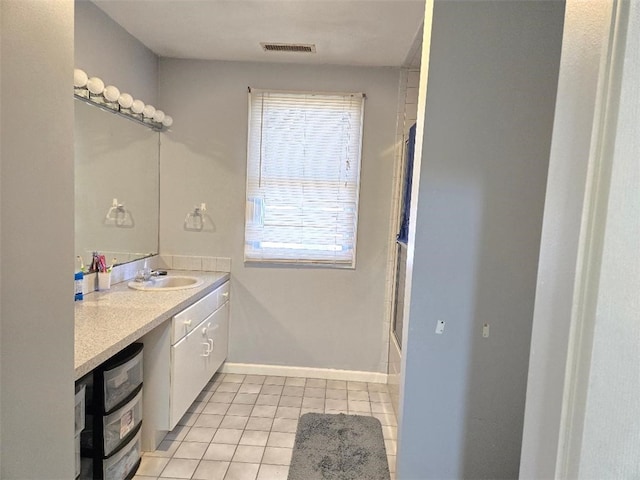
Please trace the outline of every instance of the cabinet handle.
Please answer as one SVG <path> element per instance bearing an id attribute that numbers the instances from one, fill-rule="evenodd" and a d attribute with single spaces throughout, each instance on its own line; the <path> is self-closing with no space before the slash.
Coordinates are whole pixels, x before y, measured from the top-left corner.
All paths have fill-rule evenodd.
<path id="1" fill-rule="evenodd" d="M 206 350 L 206 352 L 200 356 L 204 357 L 208 357 L 210 355 L 211 351 L 209 347 L 209 343 L 207 342 L 205 342 L 201 343 L 205 346 Z"/>
<path id="2" fill-rule="evenodd" d="M 190 319 L 186 320 L 183 321 L 183 322 L 185 326 L 190 326 L 192 322 L 192 320 Z"/>
<path id="3" fill-rule="evenodd" d="M 212 352 L 214 348 L 214 343 L 213 339 L 208 339 L 208 342 L 210 346 L 210 348 L 209 352 Z"/>
<path id="4" fill-rule="evenodd" d="M 222 296 L 224 299 L 228 299 L 229 297 L 229 292 L 224 292 L 223 294 L 222 292 Z"/>

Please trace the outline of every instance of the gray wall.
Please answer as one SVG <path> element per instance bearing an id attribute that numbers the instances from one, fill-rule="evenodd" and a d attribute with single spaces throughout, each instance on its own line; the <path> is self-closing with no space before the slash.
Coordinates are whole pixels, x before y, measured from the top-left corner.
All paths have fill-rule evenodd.
<path id="1" fill-rule="evenodd" d="M 2 360 L 0 370 L 2 381 L 0 421 L 3 440 L 1 456 L 1 478 L 40 479 L 68 479 L 74 477 L 74 318 L 72 294 L 73 254 L 73 104 L 71 83 L 73 66 L 73 2 L 66 0 L 47 2 L 36 0 L 3 0 L 0 5 L 2 19 L 0 117 L 1 146 L 0 213 L 1 222 L 0 323 Z"/>
<path id="2" fill-rule="evenodd" d="M 611 1 L 586 2 L 577 0 L 567 2 L 566 7 L 562 51 L 543 225 L 531 344 L 520 472 L 522 479 L 554 478 L 558 473 L 556 469 L 556 458 L 558 450 L 571 314 L 574 304 L 574 282 L 578 268 L 579 237 L 583 215 L 585 188 L 596 107 L 596 95 L 602 60 L 608 38 L 608 31 L 611 15 Z"/>
<path id="3" fill-rule="evenodd" d="M 115 85 L 122 92 L 129 92 L 132 96 L 162 109 L 157 103 L 157 84 L 158 60 L 157 56 L 92 3 L 87 0 L 75 0 L 75 67 L 85 70 L 90 76 L 97 76 L 103 79 L 106 85 Z"/>
<path id="4" fill-rule="evenodd" d="M 446 1 L 435 1 L 432 19 L 427 5 L 418 120 L 417 159 L 412 204 L 413 229 L 410 234 L 408 275 L 409 281 L 404 341 L 398 461 L 398 477 L 404 480 L 438 478 L 516 478 L 518 474 L 530 339 L 542 217 L 559 64 L 564 6 L 562 2 Z M 433 333 L 438 319 L 447 322 L 443 335 Z M 490 338 L 482 338 L 483 323 L 490 324 Z"/>
<path id="5" fill-rule="evenodd" d="M 162 135 L 161 176 L 161 252 L 169 254 L 206 255 L 232 258 L 232 298 L 229 362 L 386 372 L 386 355 L 384 307 L 399 69 L 291 65 L 161 59 L 160 64 L 160 101 L 176 120 L 170 132 Z M 245 266 L 243 262 L 247 125 L 247 86 L 262 88 L 331 91 L 362 91 L 366 93 L 357 254 L 357 268 L 353 270 L 288 268 Z M 212 232 L 188 232 L 183 230 L 184 215 L 204 201 L 216 229 Z"/>

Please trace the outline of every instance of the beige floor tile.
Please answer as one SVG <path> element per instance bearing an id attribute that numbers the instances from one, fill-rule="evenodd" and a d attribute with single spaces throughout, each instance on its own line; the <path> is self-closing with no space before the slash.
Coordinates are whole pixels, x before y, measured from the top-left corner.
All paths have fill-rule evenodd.
<path id="1" fill-rule="evenodd" d="M 194 427 L 199 427 L 218 428 L 225 417 L 222 415 L 218 415 L 204 414 L 204 413 L 199 416 L 194 425 Z"/>
<path id="2" fill-rule="evenodd" d="M 362 382 L 348 381 L 347 384 L 347 389 L 350 390 L 363 390 L 367 391 L 368 390 L 368 386 L 366 382 Z"/>
<path id="3" fill-rule="evenodd" d="M 187 441 L 181 443 L 181 444 L 173 456 L 173 458 L 179 458 L 196 459 L 200 460 L 203 456 L 206 450 L 210 443 L 196 442 L 185 442 Z"/>
<path id="4" fill-rule="evenodd" d="M 265 431 L 255 431 L 245 430 L 240 440 L 239 444 L 242 445 L 260 446 L 264 447 L 266 444 L 269 436 L 269 432 Z"/>
<path id="5" fill-rule="evenodd" d="M 137 475 L 155 477 L 159 476 L 166 466 L 170 460 L 170 458 L 156 457 L 146 456 L 146 455 L 142 457 L 141 463 L 136 474 Z"/>
<path id="6" fill-rule="evenodd" d="M 326 390 L 325 388 L 307 387 L 305 387 L 303 396 L 308 397 L 321 398 L 325 399 Z"/>
<path id="7" fill-rule="evenodd" d="M 234 399 L 232 404 L 238 404 L 253 405 L 255 404 L 258 397 L 258 393 L 238 393 Z"/>
<path id="8" fill-rule="evenodd" d="M 266 405 L 256 405 L 251 412 L 251 416 L 272 418 L 276 415 L 277 408 L 276 406 Z"/>
<path id="9" fill-rule="evenodd" d="M 368 391 L 371 392 L 381 392 L 388 393 L 388 388 L 387 384 L 381 383 L 368 383 Z"/>
<path id="10" fill-rule="evenodd" d="M 144 456 L 164 457 L 171 458 L 179 446 L 182 440 L 169 440 L 165 439 L 160 443 L 155 451 L 151 452 L 144 452 Z"/>
<path id="11" fill-rule="evenodd" d="M 326 392 L 325 398 L 328 399 L 343 400 L 347 400 L 347 390 L 345 389 L 327 389 Z"/>
<path id="12" fill-rule="evenodd" d="M 348 407 L 350 411 L 365 412 L 371 413 L 371 411 L 370 402 L 366 401 L 353 401 L 349 400 L 348 403 Z"/>
<path id="13" fill-rule="evenodd" d="M 367 391 L 357 390 L 349 390 L 348 393 L 348 400 L 351 401 L 370 401 L 369 394 Z"/>
<path id="14" fill-rule="evenodd" d="M 289 467 L 282 465 L 274 465 L 262 464 L 259 470 L 257 480 L 287 480 L 288 473 Z"/>
<path id="15" fill-rule="evenodd" d="M 185 437 L 184 441 L 193 442 L 210 442 L 216 432 L 216 428 L 200 427 L 192 427 L 188 434 Z"/>
<path id="16" fill-rule="evenodd" d="M 278 395 L 264 394 L 260 394 L 257 399 L 256 401 L 256 405 L 266 405 L 277 406 L 281 398 L 279 394 Z"/>
<path id="17" fill-rule="evenodd" d="M 300 414 L 300 408 L 292 407 L 278 407 L 274 417 L 279 418 L 289 418 L 294 419 L 299 418 Z"/>
<path id="18" fill-rule="evenodd" d="M 286 385 L 283 390 L 282 395 L 287 396 L 300 396 L 300 397 L 304 395 L 304 387 L 302 386 L 294 386 Z"/>
<path id="19" fill-rule="evenodd" d="M 294 433 L 297 431 L 298 419 L 279 418 L 275 418 L 272 425 L 271 429 L 273 432 Z"/>
<path id="20" fill-rule="evenodd" d="M 286 377 L 285 384 L 287 386 L 291 386 L 304 387 L 307 379 L 303 378 L 291 377 Z"/>
<path id="21" fill-rule="evenodd" d="M 339 389 L 346 390 L 347 388 L 347 382 L 342 380 L 328 380 L 327 383 L 327 389 Z"/>
<path id="22" fill-rule="evenodd" d="M 285 383 L 286 377 L 278 376 L 267 376 L 264 383 L 266 385 L 284 385 Z"/>
<path id="23" fill-rule="evenodd" d="M 261 462 L 265 447 L 263 446 L 242 445 L 238 445 L 235 452 L 232 462 L 256 463 L 258 464 Z"/>
<path id="24" fill-rule="evenodd" d="M 222 382 L 218 387 L 216 391 L 217 392 L 226 392 L 237 393 L 240 388 L 243 384 L 236 383 L 232 383 Z"/>
<path id="25" fill-rule="evenodd" d="M 225 374 L 225 376 L 223 380 L 223 382 L 232 383 L 242 383 L 247 375 L 235 374 Z"/>
<path id="26" fill-rule="evenodd" d="M 292 453 L 292 448 L 272 447 L 267 446 L 264 453 L 262 461 L 263 464 L 286 465 L 286 466 L 290 465 Z"/>
<path id="27" fill-rule="evenodd" d="M 202 412 L 203 414 L 207 414 L 222 415 L 226 414 L 229 408 L 230 408 L 230 404 L 226 403 L 217 403 L 209 402 L 204 408 Z"/>
<path id="28" fill-rule="evenodd" d="M 231 429 L 244 429 L 248 421 L 249 417 L 247 416 L 242 416 L 226 415 L 220 424 L 218 428 Z"/>
<path id="29" fill-rule="evenodd" d="M 223 461 L 216 461 L 204 460 L 201 461 L 192 477 L 193 480 L 224 480 L 225 475 L 229 466 L 229 462 Z"/>
<path id="30" fill-rule="evenodd" d="M 238 392 L 238 393 L 251 394 L 257 394 L 261 391 L 262 387 L 262 384 L 247 383 L 243 383 Z"/>
<path id="31" fill-rule="evenodd" d="M 172 458 L 162 472 L 161 477 L 165 477 L 186 479 L 190 479 L 195 471 L 199 463 L 199 460 Z"/>
<path id="32" fill-rule="evenodd" d="M 246 416 L 250 416 L 252 411 L 254 407 L 253 405 L 235 404 L 231 404 L 229 408 L 226 413 L 227 415 Z"/>
<path id="33" fill-rule="evenodd" d="M 260 375 L 246 375 L 244 382 L 246 384 L 262 384 L 266 381 L 266 376 Z"/>
<path id="34" fill-rule="evenodd" d="M 275 421 L 271 418 L 265 417 L 249 417 L 249 422 L 248 420 L 246 427 L 245 425 L 245 430 L 255 430 L 264 431 L 268 432 L 271 428 L 272 424 Z"/>
<path id="35" fill-rule="evenodd" d="M 209 400 L 210 402 L 221 403 L 232 403 L 234 399 L 237 394 L 233 392 L 217 392 L 213 394 Z"/>
<path id="36" fill-rule="evenodd" d="M 268 447 L 293 448 L 295 438 L 295 434 L 291 433 L 275 432 L 271 432 L 268 439 L 267 444 Z"/>
<path id="37" fill-rule="evenodd" d="M 230 444 L 237 445 L 242 435 L 243 430 L 239 429 L 225 429 L 219 428 L 215 433 L 213 437 L 213 443 L 217 443 Z"/>
<path id="38" fill-rule="evenodd" d="M 328 410 L 347 410 L 348 406 L 347 400 L 326 399 L 325 402 L 325 409 Z"/>
<path id="39" fill-rule="evenodd" d="M 229 466 L 226 474 L 223 480 L 255 480 L 257 476 L 258 468 L 259 470 L 259 464 L 247 463 L 240 463 L 232 462 Z"/>
<path id="40" fill-rule="evenodd" d="M 327 387 L 327 380 L 323 379 L 319 379 L 309 378 L 306 381 L 305 385 L 306 387 L 325 388 Z"/>
<path id="41" fill-rule="evenodd" d="M 261 394 L 272 395 L 279 395 L 281 394 L 284 387 L 283 385 L 277 385 L 265 384 L 260 391 Z"/>
<path id="42" fill-rule="evenodd" d="M 203 457 L 204 460 L 210 460 L 225 461 L 230 462 L 235 452 L 236 445 L 228 444 L 219 444 L 213 443 L 208 446 Z"/>
<path id="43" fill-rule="evenodd" d="M 188 412 L 178 421 L 178 425 L 187 426 L 193 426 L 199 414 L 197 413 L 192 412 Z"/>
<path id="44" fill-rule="evenodd" d="M 324 408 L 325 400 L 322 396 L 322 398 L 307 397 L 303 397 L 302 406 L 302 407 L 311 408 Z"/>
<path id="45" fill-rule="evenodd" d="M 303 397 L 295 396 L 281 396 L 279 401 L 278 406 L 285 407 L 298 407 L 298 408 L 302 406 Z"/>

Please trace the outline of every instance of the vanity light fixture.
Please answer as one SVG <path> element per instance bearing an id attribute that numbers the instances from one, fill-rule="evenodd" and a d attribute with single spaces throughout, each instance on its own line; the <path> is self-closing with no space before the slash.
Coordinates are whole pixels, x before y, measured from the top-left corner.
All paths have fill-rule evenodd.
<path id="1" fill-rule="evenodd" d="M 173 123 L 172 117 L 157 109 L 153 106 L 133 98 L 129 93 L 121 93 L 119 89 L 112 85 L 105 86 L 103 80 L 98 77 L 90 77 L 82 69 L 74 69 L 74 96 L 78 99 L 107 111 L 120 115 L 130 120 L 135 121 L 159 132 L 167 130 Z"/>

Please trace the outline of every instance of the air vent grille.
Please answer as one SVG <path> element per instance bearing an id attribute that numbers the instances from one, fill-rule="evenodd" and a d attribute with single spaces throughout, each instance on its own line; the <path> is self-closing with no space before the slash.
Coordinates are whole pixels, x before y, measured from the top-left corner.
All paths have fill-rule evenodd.
<path id="1" fill-rule="evenodd" d="M 271 43 L 261 42 L 260 44 L 264 51 L 271 52 L 284 52 L 307 53 L 316 53 L 316 48 L 314 44 L 297 44 L 275 43 Z"/>

